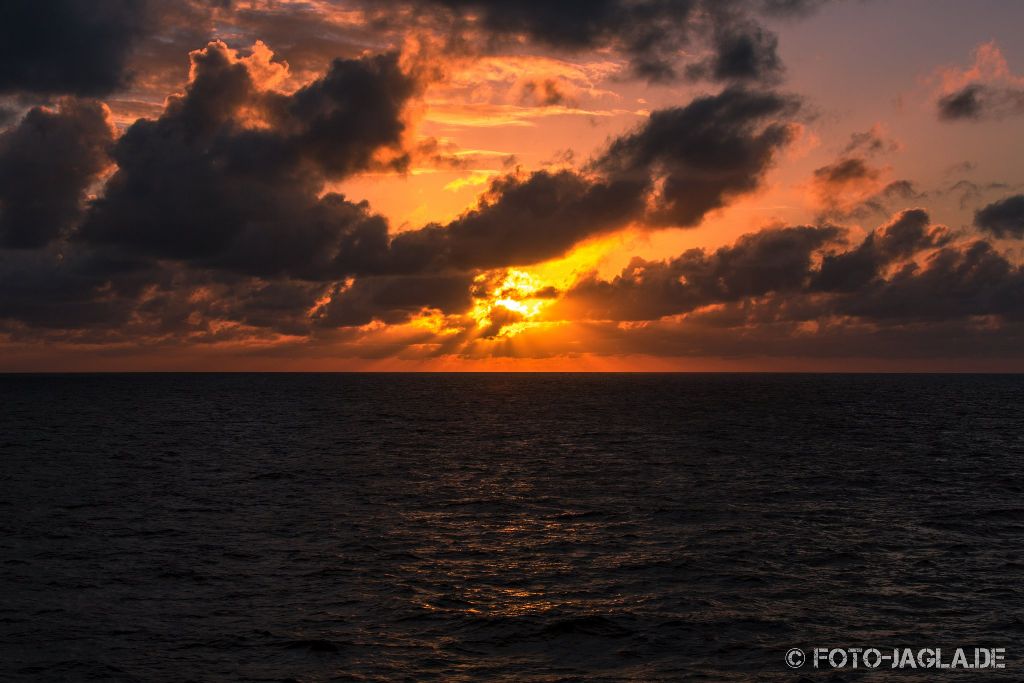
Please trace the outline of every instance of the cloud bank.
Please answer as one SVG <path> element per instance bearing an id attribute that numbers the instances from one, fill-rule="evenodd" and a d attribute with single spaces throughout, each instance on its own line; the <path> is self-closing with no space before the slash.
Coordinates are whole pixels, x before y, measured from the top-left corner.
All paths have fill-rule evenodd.
<path id="1" fill-rule="evenodd" d="M 49 6 L 15 1 L 0 9 L 0 345 L 98 349 L 155 348 L 318 349 L 360 358 L 551 357 L 588 354 L 672 356 L 979 356 L 988 348 L 1018 359 L 1024 279 L 1012 242 L 1024 238 L 1024 197 L 1005 182 L 983 186 L 1007 195 L 982 207 L 980 185 L 964 179 L 942 191 L 893 175 L 889 160 L 903 148 L 880 123 L 848 135 L 807 168 L 799 186 L 813 212 L 809 220 L 760 224 L 724 239 L 709 234 L 722 214 L 759 196 L 780 164 L 799 157 L 816 110 L 808 98 L 788 93 L 773 20 L 810 14 L 823 2 L 788 0 L 601 0 L 583 3 L 440 0 L 260 4 L 194 1 L 89 3 L 61 0 Z M 463 150 L 451 139 L 418 135 L 439 83 L 451 87 L 451 65 L 495 55 L 508 59 L 492 83 L 512 82 L 504 105 L 527 127 L 540 115 L 632 116 L 585 160 L 565 151 L 555 162 L 524 168 L 495 148 Z M 359 180 L 465 168 L 481 192 L 443 220 L 394 225 L 376 206 L 349 191 Z M 933 103 L 941 120 L 999 121 L 1017 115 L 1021 85 L 994 43 L 978 49 L 973 67 L 943 71 Z M 705 237 L 719 246 L 668 251 L 601 272 L 596 261 L 575 262 L 590 247 L 628 235 L 642 242 L 667 233 Z M 588 68 L 639 87 L 672 87 L 689 93 L 677 103 L 641 111 L 588 109 L 581 103 L 618 97 L 597 87 Z M 949 227 L 936 222 L 923 200 L 958 194 L 974 213 L 973 224 Z M 561 76 L 532 72 L 527 54 L 540 50 Z M 581 55 L 622 61 L 570 66 L 556 60 Z M 467 159 L 504 157 L 500 170 L 473 168 Z M 283 47 L 235 38 L 259 32 L 279 38 Z M 138 93 L 162 93 L 159 101 L 137 102 Z M 180 51 L 177 68 L 163 55 Z"/>

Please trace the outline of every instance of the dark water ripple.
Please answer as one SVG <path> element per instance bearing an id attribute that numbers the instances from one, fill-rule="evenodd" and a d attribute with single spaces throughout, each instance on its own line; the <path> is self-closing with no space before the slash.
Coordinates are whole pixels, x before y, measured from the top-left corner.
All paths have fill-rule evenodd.
<path id="1" fill-rule="evenodd" d="M 222 680 L 800 680 L 781 663 L 790 646 L 1006 646 L 1008 667 L 1004 672 L 803 674 L 810 680 L 964 680 L 1021 679 L 1024 644 L 1024 378 L 1005 376 L 626 375 L 138 375 L 134 376 L 0 376 L 0 679 L 9 680 L 217 681 Z"/>

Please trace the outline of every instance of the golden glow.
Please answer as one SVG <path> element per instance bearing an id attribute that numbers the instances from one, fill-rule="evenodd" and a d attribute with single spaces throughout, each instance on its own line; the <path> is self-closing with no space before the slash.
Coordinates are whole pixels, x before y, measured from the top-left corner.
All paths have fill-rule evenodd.
<path id="1" fill-rule="evenodd" d="M 492 177 L 498 174 L 498 170 L 482 169 L 471 169 L 468 176 L 459 177 L 446 184 L 442 189 L 450 192 L 459 190 L 468 187 L 478 187 L 483 186 L 489 183 Z"/>
<path id="2" fill-rule="evenodd" d="M 551 301 L 556 290 L 524 270 L 510 269 L 504 273 L 503 278 L 495 284 L 489 285 L 488 280 L 494 276 L 488 272 L 476 277 L 476 284 L 484 290 L 484 294 L 477 298 L 470 316 L 475 321 L 478 328 L 492 331 L 488 336 L 499 337 L 510 337 L 518 334 L 532 326 L 532 322 Z"/>
<path id="3" fill-rule="evenodd" d="M 409 321 L 409 325 L 420 330 L 425 330 L 437 335 L 451 335 L 459 333 L 459 329 L 451 325 L 451 320 L 440 311 L 432 309 L 426 309 Z"/>
<path id="4" fill-rule="evenodd" d="M 475 279 L 474 305 L 468 316 L 477 333 L 477 338 L 509 339 L 526 331 L 558 324 L 544 318 L 544 311 L 553 304 L 562 292 L 572 286 L 580 277 L 599 270 L 608 257 L 614 253 L 627 237 L 621 234 L 586 241 L 563 257 L 530 267 L 484 272 Z"/>

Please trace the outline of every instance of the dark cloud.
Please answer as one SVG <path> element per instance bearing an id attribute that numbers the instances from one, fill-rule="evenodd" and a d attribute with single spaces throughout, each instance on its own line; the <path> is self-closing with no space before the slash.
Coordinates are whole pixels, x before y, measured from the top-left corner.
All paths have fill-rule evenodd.
<path id="1" fill-rule="evenodd" d="M 532 264 L 563 255 L 578 243 L 630 226 L 695 226 L 736 197 L 756 190 L 793 131 L 800 101 L 753 86 L 777 82 L 783 73 L 776 37 L 762 19 L 806 15 L 825 0 L 571 0 L 419 0 L 352 3 L 372 10 L 364 24 L 331 23 L 318 6 L 238 5 L 223 0 L 130 0 L 26 2 L 13 0 L 0 6 L 0 90 L 21 112 L 0 108 L 0 333 L 10 340 L 211 344 L 238 339 L 348 339 L 356 347 L 362 334 L 430 311 L 462 321 L 501 284 L 495 270 Z M 886 344 L 902 353 L 1020 339 L 1024 273 L 989 241 L 959 242 L 922 209 L 907 209 L 851 245 L 846 230 L 828 224 L 764 229 L 716 250 L 691 250 L 665 262 L 635 259 L 615 278 L 586 277 L 565 293 L 549 287 L 533 295 L 552 301 L 546 315 L 598 333 L 588 352 L 840 353 Z M 558 51 L 625 55 L 635 75 L 657 81 L 683 76 L 728 84 L 725 91 L 659 112 L 617 139 L 581 170 L 512 172 L 495 179 L 477 205 L 452 221 L 396 234 L 367 206 L 330 191 L 331 183 L 368 170 L 403 171 L 425 155 L 451 167 L 467 163 L 437 142 L 406 141 L 406 110 L 423 88 L 422 76 L 403 70 L 395 53 L 336 60 L 321 74 L 322 55 L 358 54 L 365 45 L 387 44 L 389 27 L 408 32 L 413 25 L 450 32 L 450 50 L 502 50 L 529 42 Z M 858 204 L 844 215 L 890 210 L 924 196 L 906 179 L 884 184 L 873 159 L 899 146 L 876 128 L 852 135 L 835 163 L 816 169 L 813 181 L 833 193 L 849 183 Z M 207 42 L 215 15 L 224 34 L 282 41 L 298 81 L 313 80 L 289 94 L 266 89 L 250 57 L 216 42 L 195 53 L 187 85 L 182 51 Z M 939 100 L 943 120 L 994 119 L 1024 112 L 1024 93 L 1012 87 L 974 83 Z M 146 94 L 184 90 L 149 120 L 137 120 L 115 142 L 104 106 L 88 98 L 131 87 L 144 74 Z M 427 324 L 415 339 L 439 352 L 456 352 L 475 339 L 493 341 L 524 316 L 494 305 L 484 319 L 440 341 Z M 978 210 L 976 226 L 997 238 L 1024 238 L 1024 196 L 1011 196 Z M 554 80 L 519 80 L 517 93 L 527 105 L 573 105 L 571 93 Z M 366 353 L 395 353 L 404 342 L 387 342 Z M 954 188 L 966 195 L 1000 187 L 970 184 Z"/>
<path id="2" fill-rule="evenodd" d="M 706 45 L 712 54 L 690 65 L 683 71 L 687 77 L 727 81 L 775 81 L 782 71 L 775 35 L 757 23 L 761 16 L 802 16 L 810 12 L 822 2 L 739 0 L 572 0 L 556 2 L 541 0 L 410 0 L 406 2 L 363 1 L 375 20 L 385 23 L 407 20 L 409 15 L 401 10 L 413 6 L 417 20 L 458 33 L 470 27 L 484 33 L 491 43 L 513 42 L 523 38 L 546 47 L 568 52 L 611 48 L 629 57 L 633 74 L 655 82 L 677 78 L 684 50 Z M 451 43 L 465 47 L 467 37 L 454 38 Z"/>
<path id="3" fill-rule="evenodd" d="M 159 120 L 139 120 L 126 131 L 111 153 L 119 166 L 78 233 L 79 240 L 161 258 L 179 259 L 203 267 L 216 267 L 264 277 L 287 275 L 309 279 L 333 279 L 360 268 L 371 268 L 387 248 L 387 226 L 383 219 L 370 213 L 366 204 L 354 204 L 333 193 L 319 196 L 325 182 L 372 166 L 374 152 L 385 147 L 398 148 L 403 130 L 402 109 L 415 90 L 414 81 L 399 69 L 395 54 L 333 62 L 325 76 L 287 97 L 258 90 L 249 71 L 223 44 L 215 43 L 194 55 L 194 77 L 184 95 L 172 97 Z M 256 117 L 261 125 L 248 125 L 247 117 Z"/>
<path id="4" fill-rule="evenodd" d="M 729 88 L 717 95 L 698 98 L 685 107 L 656 111 L 640 129 L 614 140 L 595 165 L 613 178 L 653 177 L 661 181 L 661 188 L 648 219 L 651 223 L 668 224 L 683 227 L 697 225 L 709 211 L 720 208 L 732 197 L 755 190 L 778 150 L 790 141 L 793 133 L 788 120 L 799 108 L 798 100 L 775 93 Z"/>
<path id="5" fill-rule="evenodd" d="M 885 169 L 871 165 L 864 157 L 843 157 L 830 164 L 815 169 L 812 175 L 810 186 L 820 206 L 818 221 L 858 218 L 863 219 L 877 213 L 885 215 L 890 211 L 890 204 L 903 193 L 914 193 L 913 185 L 908 181 L 896 181 L 880 188 L 880 183 Z"/>
<path id="6" fill-rule="evenodd" d="M 787 17 L 793 17 L 806 16 L 829 2 L 831 0 L 760 0 L 760 7 L 766 14 Z"/>
<path id="7" fill-rule="evenodd" d="M 612 280 L 584 279 L 550 310 L 552 318 L 644 321 L 705 310 L 730 314 L 734 326 L 754 326 L 768 323 L 821 321 L 844 315 L 869 320 L 943 320 L 995 315 L 1017 317 L 1024 311 L 1018 298 L 1024 285 L 1024 273 L 984 241 L 954 246 L 950 232 L 941 226 L 931 226 L 926 212 L 915 209 L 902 212 L 850 250 L 836 251 L 844 232 L 834 227 L 773 228 L 741 237 L 735 244 L 710 253 L 696 248 L 666 262 L 635 260 Z"/>
<path id="8" fill-rule="evenodd" d="M 310 335 L 313 324 L 309 314 L 332 288 L 334 284 L 285 279 L 264 280 L 219 270 L 204 270 L 169 262 L 160 262 L 120 255 L 108 249 L 78 248 L 72 249 L 46 249 L 16 252 L 0 250 L 0 330 L 20 338 L 42 337 L 92 343 L 108 342 L 145 344 L 166 341 L 202 343 L 261 334 Z"/>
<path id="9" fill-rule="evenodd" d="M 534 42 L 563 51 L 587 50 L 603 47 L 614 47 L 630 55 L 634 73 L 655 80 L 672 77 L 675 53 L 681 45 L 689 40 L 688 32 L 697 15 L 697 3 L 690 0 L 641 0 L 634 2 L 619 0 L 572 0 L 557 3 L 540 0 L 421 0 L 413 4 L 426 9 L 436 19 L 439 15 L 434 10 L 442 7 L 456 26 L 466 23 L 472 17 L 476 18 L 475 24 L 492 36 L 506 39 L 524 35 Z M 376 7 L 383 7 L 385 3 L 369 3 Z"/>
<path id="10" fill-rule="evenodd" d="M 840 237 L 840 230 L 832 227 L 795 227 L 766 230 L 741 237 L 734 245 L 721 248 L 709 254 L 702 249 L 693 249 L 672 260 L 656 262 L 634 259 L 614 280 L 606 281 L 591 277 L 578 283 L 552 309 L 551 316 L 565 315 L 571 319 L 614 320 L 655 320 L 665 316 L 686 313 L 707 305 L 763 295 L 770 292 L 800 289 L 810 285 L 812 254 Z"/>
<path id="11" fill-rule="evenodd" d="M 150 26 L 147 2 L 138 0 L 54 0 L 5 0 L 0 6 L 0 92 L 63 93 L 91 96 L 108 94 L 126 83 L 128 57 L 135 44 L 147 33 Z"/>
<path id="12" fill-rule="evenodd" d="M 995 119 L 1024 114 L 1024 90 L 975 83 L 943 96 L 937 102 L 939 119 L 947 121 Z"/>
<path id="13" fill-rule="evenodd" d="M 539 171 L 524 177 L 511 175 L 496 179 L 477 207 L 444 226 L 436 225 L 398 234 L 392 240 L 386 257 L 378 260 L 380 274 L 421 274 L 472 271 L 535 263 L 559 256 L 584 239 L 623 228 L 634 220 L 695 226 L 708 211 L 724 206 L 728 198 L 754 190 L 777 149 L 789 140 L 789 126 L 774 119 L 795 113 L 797 102 L 775 94 L 728 90 L 719 95 L 697 99 L 687 107 L 655 112 L 643 127 L 612 142 L 606 152 L 597 159 L 590 174 L 571 171 Z M 364 324 L 375 309 L 378 287 L 391 284 L 393 279 L 360 279 L 339 301 L 345 315 L 329 315 L 328 320 Z M 396 310 L 407 315 L 423 306 L 449 309 L 451 292 L 443 289 L 444 301 L 433 304 L 428 287 L 407 307 L 383 307 L 383 317 Z M 654 197 L 654 213 L 648 214 L 648 194 L 656 184 L 662 188 Z M 785 262 L 778 267 L 780 278 L 792 265 Z M 374 273 L 369 261 L 361 272 Z M 771 252 L 766 245 L 761 255 Z M 762 268 L 772 268 L 767 260 Z"/>
<path id="14" fill-rule="evenodd" d="M 777 53 L 778 41 L 774 34 L 751 22 L 722 25 L 715 33 L 713 40 L 713 55 L 702 61 L 689 65 L 686 70 L 687 76 L 693 79 L 706 79 L 720 81 L 739 81 L 772 82 L 779 80 L 783 70 L 783 65 Z"/>
<path id="15" fill-rule="evenodd" d="M 982 111 L 982 105 L 980 99 L 980 94 L 983 86 L 977 85 L 969 85 L 960 90 L 941 97 L 938 102 L 939 118 L 946 120 L 973 119 L 980 118 Z"/>
<path id="16" fill-rule="evenodd" d="M 33 248 L 42 246 L 74 227 L 80 218 L 86 191 L 109 162 L 106 154 L 113 138 L 105 107 L 97 102 L 65 98 L 55 110 L 39 107 L 31 109 L 17 126 L 0 134 L 0 246 L 11 248 Z"/>
<path id="17" fill-rule="evenodd" d="M 780 95 L 732 89 L 715 96 L 699 98 L 686 107 L 655 112 L 642 127 L 612 142 L 588 172 L 566 171 L 540 171 L 527 175 L 512 174 L 495 179 L 477 207 L 445 225 L 429 225 L 421 229 L 400 233 L 393 238 L 385 256 L 361 259 L 361 267 L 352 272 L 368 274 L 407 274 L 488 269 L 535 263 L 562 255 L 582 240 L 623 228 L 635 220 L 695 226 L 708 211 L 723 206 L 729 197 L 755 190 L 775 151 L 789 139 L 789 125 L 775 119 L 793 114 L 798 103 Z M 655 212 L 647 214 L 649 194 L 657 184 L 662 188 L 654 197 Z"/>
<path id="18" fill-rule="evenodd" d="M 316 320 L 322 325 L 360 325 L 374 319 L 403 320 L 425 308 L 464 312 L 471 300 L 469 285 L 480 270 L 534 263 L 557 257 L 588 238 L 651 219 L 690 225 L 731 197 L 756 188 L 775 151 L 789 139 L 788 119 L 799 104 L 776 94 L 735 89 L 696 100 L 688 106 L 654 113 L 646 124 L 617 140 L 585 171 L 514 173 L 496 179 L 478 206 L 445 225 L 433 225 L 391 236 L 385 219 L 335 193 L 323 192 L 327 181 L 382 165 L 401 169 L 408 158 L 401 148 L 403 108 L 418 88 L 415 79 L 400 71 L 395 54 L 335 61 L 324 77 L 288 96 L 260 88 L 250 62 L 219 42 L 193 54 L 192 79 L 183 94 L 170 97 L 159 119 L 137 121 L 114 143 L 110 155 L 118 166 L 78 228 L 70 231 L 68 249 L 104 256 L 91 261 L 89 286 L 80 286 L 74 298 L 102 298 L 122 273 L 102 274 L 102 263 L 134 262 L 137 271 L 173 275 L 178 288 L 207 287 L 219 292 L 220 308 L 176 297 L 169 283 L 138 302 L 152 318 L 161 305 L 170 312 L 192 310 L 258 328 L 274 316 L 256 314 L 241 301 L 266 301 L 275 282 L 297 298 L 277 297 L 304 307 L 290 317 L 279 311 L 279 329 L 295 330 L 310 323 L 306 315 L 325 288 L 335 294 Z M 82 191 L 97 169 L 68 157 L 83 178 L 68 191 L 67 213 L 32 233 L 35 247 L 68 230 L 75 221 Z M 388 149 L 391 162 L 381 162 L 376 153 Z M 12 170 L 25 166 L 27 160 L 13 157 Z M 53 116 L 40 110 L 32 120 Z M 263 279 L 260 286 L 243 278 Z M 26 135 L 20 126 L 11 136 Z"/>
<path id="19" fill-rule="evenodd" d="M 578 242 L 593 236 L 623 227 L 642 213 L 647 180 L 602 180 L 588 177 L 572 171 L 551 172 L 540 171 L 523 178 L 508 176 L 496 180 L 478 207 L 444 226 L 433 226 L 397 235 L 391 243 L 391 268 L 398 271 L 440 270 L 453 268 L 464 270 L 530 264 L 563 254 Z"/>
<path id="20" fill-rule="evenodd" d="M 649 193 L 659 179 L 663 189 L 656 199 L 658 221 L 681 216 L 692 225 L 708 211 L 723 205 L 727 198 L 754 189 L 777 147 L 788 140 L 788 127 L 774 118 L 794 113 L 797 103 L 776 94 L 729 90 L 717 96 L 701 98 L 685 108 L 656 112 L 645 126 L 612 143 L 589 172 L 540 171 L 527 175 L 512 174 L 497 178 L 476 207 L 445 225 L 432 225 L 395 235 L 388 244 L 386 228 L 362 206 L 355 207 L 337 198 L 338 209 L 353 213 L 334 219 L 334 229 L 316 233 L 334 241 L 304 248 L 293 226 L 290 238 L 297 246 L 295 264 L 283 271 L 293 276 L 328 277 L 358 276 L 354 283 L 341 288 L 321 316 L 321 324 L 361 325 L 376 319 L 392 322 L 405 319 L 426 307 L 461 313 L 470 305 L 469 283 L 475 271 L 536 263 L 562 255 L 581 241 L 645 219 Z M 292 245 L 272 250 L 282 234 L 241 233 L 213 252 L 221 257 L 201 263 L 267 276 L 281 271 L 268 268 L 253 269 L 253 263 L 282 263 Z M 329 261 L 298 266 L 300 254 L 327 254 Z M 257 200 L 253 215 L 274 216 L 276 211 Z M 213 225 L 200 230 L 205 239 L 217 234 Z M 254 245 L 265 244 L 261 258 L 254 257 Z M 259 194 L 248 190 L 243 194 L 273 197 L 268 189 Z M 216 197 L 203 197 L 203 204 L 216 206 Z M 203 184 L 223 187 L 223 183 L 211 181 Z M 317 203 L 317 207 L 331 200 L 329 195 Z M 226 260 L 225 253 L 244 261 Z M 190 243 L 178 236 L 176 245 Z M 245 166 L 266 168 L 264 163 Z"/>
<path id="21" fill-rule="evenodd" d="M 397 52 L 346 60 L 335 59 L 326 74 L 289 97 L 280 99 L 279 122 L 289 145 L 296 146 L 303 156 L 316 162 L 326 175 L 335 178 L 370 168 L 374 153 L 382 147 L 398 148 L 404 128 L 403 109 L 419 88 L 416 79 L 399 68 Z M 407 159 L 401 157 L 395 166 L 400 169 Z"/>
<path id="22" fill-rule="evenodd" d="M 496 179 L 477 207 L 444 226 L 433 225 L 399 234 L 393 239 L 385 269 L 395 273 L 482 269 L 531 264 L 561 255 L 582 240 L 622 228 L 634 221 L 685 226 L 697 225 L 707 212 L 723 206 L 731 197 L 755 190 L 778 149 L 791 139 L 787 119 L 799 106 L 795 100 L 773 93 L 729 89 L 715 96 L 698 98 L 686 107 L 657 111 L 640 128 L 612 141 L 587 173 L 571 171 L 539 171 L 524 177 L 513 174 Z M 648 196 L 655 186 L 660 188 L 653 197 Z"/>
<path id="23" fill-rule="evenodd" d="M 1024 238 L 1024 195 L 1014 195 L 990 204 L 975 213 L 975 225 L 998 238 L 1010 237 L 1015 238 Z"/>
<path id="24" fill-rule="evenodd" d="M 845 158 L 826 166 L 814 170 L 814 177 L 817 182 L 827 185 L 842 185 L 852 181 L 876 179 L 879 175 L 879 171 L 866 163 L 864 159 L 858 158 Z"/>
<path id="25" fill-rule="evenodd" d="M 283 279 L 266 280 L 236 276 L 222 272 L 179 269 L 170 274 L 168 285 L 149 293 L 137 306 L 135 316 L 142 322 L 140 334 L 187 335 L 196 342 L 214 341 L 240 332 L 250 336 L 255 331 L 300 336 L 309 335 L 311 330 L 310 312 L 329 288 L 321 283 Z"/>
<path id="26" fill-rule="evenodd" d="M 87 328 L 115 330 L 123 327 L 132 317 L 139 299 L 146 290 L 160 286 L 165 276 L 151 265 L 88 250 L 71 250 L 42 249 L 36 250 L 0 251 L 0 320 L 16 321 L 21 325 L 53 330 L 72 330 Z"/>
<path id="27" fill-rule="evenodd" d="M 388 228 L 384 219 L 334 193 L 321 194 L 325 182 L 376 165 L 375 151 L 393 147 L 400 166 L 403 107 L 415 89 L 415 80 L 401 72 L 394 55 L 334 62 L 323 78 L 287 97 L 259 89 L 248 66 L 217 42 L 194 56 L 194 77 L 184 95 L 172 97 L 159 120 L 138 120 L 113 146 L 111 154 L 118 167 L 69 244 L 16 258 L 5 252 L 0 260 L 0 278 L 6 298 L 0 317 L 35 327 L 61 326 L 99 331 L 114 325 L 139 336 L 185 335 L 194 340 L 222 338 L 225 328 L 267 328 L 292 335 L 309 333 L 309 312 L 335 279 L 352 272 L 377 269 L 388 248 Z M 1 197 L 5 245 L 38 246 L 71 227 L 78 215 L 81 197 L 110 141 L 110 131 L 99 105 L 68 101 L 58 113 L 36 110 L 3 138 L 0 171 L 12 193 Z"/>
<path id="28" fill-rule="evenodd" d="M 813 278 L 814 287 L 823 291 L 857 291 L 880 277 L 887 266 L 895 262 L 907 259 L 921 251 L 943 246 L 952 239 L 948 230 L 940 226 L 929 229 L 930 217 L 923 209 L 912 209 L 901 212 L 885 225 L 870 233 L 856 249 L 840 253 L 825 255 L 818 271 Z"/>
<path id="29" fill-rule="evenodd" d="M 825 213 L 834 218 L 855 218 L 864 219 L 877 215 L 890 215 L 896 205 L 905 206 L 908 202 L 922 200 L 928 196 L 926 192 L 919 191 L 913 182 L 905 179 L 900 179 L 888 183 L 880 190 L 865 199 L 859 204 L 846 211 L 835 209 Z"/>
<path id="30" fill-rule="evenodd" d="M 1020 304 L 1024 295 L 1024 271 L 1013 265 L 990 244 L 982 240 L 963 246 L 942 248 L 928 258 L 923 269 L 914 263 L 906 264 L 887 280 L 877 282 L 851 295 L 840 297 L 835 303 L 835 313 L 876 320 L 896 321 L 900 323 L 916 320 L 944 320 L 996 315 L 1019 319 L 1024 310 Z"/>
<path id="31" fill-rule="evenodd" d="M 9 124 L 14 122 L 17 118 L 17 111 L 13 108 L 4 106 L 0 106 L 0 130 Z"/>
<path id="32" fill-rule="evenodd" d="M 331 301 L 316 311 L 315 318 L 318 325 L 328 327 L 361 326 L 377 320 L 387 323 L 403 323 L 423 309 L 435 309 L 447 313 L 462 313 L 472 306 L 471 287 L 475 276 L 465 273 L 437 274 L 364 277 L 350 283 L 338 285 L 331 294 Z"/>
<path id="33" fill-rule="evenodd" d="M 162 98 L 167 89 L 179 87 L 183 80 L 182 57 L 189 51 L 208 42 L 216 33 L 213 18 L 237 13 L 229 0 L 45 0 L 5 0 L 0 6 L 0 94 L 15 94 L 35 102 L 63 94 L 98 97 L 133 88 L 151 89 Z"/>

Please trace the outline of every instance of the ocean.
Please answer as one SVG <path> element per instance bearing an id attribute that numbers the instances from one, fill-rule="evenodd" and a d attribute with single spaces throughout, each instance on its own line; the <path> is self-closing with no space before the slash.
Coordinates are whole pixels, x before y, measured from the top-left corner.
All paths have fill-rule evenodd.
<path id="1" fill-rule="evenodd" d="M 987 680 L 1024 678 L 1024 376 L 989 375 L 640 374 L 125 374 L 0 376 L 0 679 L 6 681 L 329 681 Z M 942 671 L 812 667 L 813 648 L 1005 648 L 1005 670 Z M 784 659 L 797 647 L 808 659 L 795 670 Z"/>

